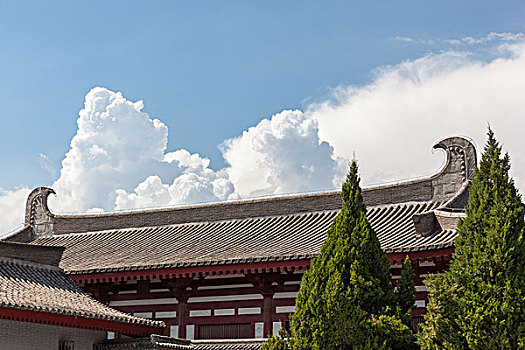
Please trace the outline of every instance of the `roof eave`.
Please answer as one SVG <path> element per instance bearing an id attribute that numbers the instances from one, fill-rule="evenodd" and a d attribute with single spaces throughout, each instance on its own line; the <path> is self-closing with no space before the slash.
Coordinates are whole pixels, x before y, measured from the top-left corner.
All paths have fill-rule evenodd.
<path id="1" fill-rule="evenodd" d="M 119 322 L 115 321 L 93 318 L 38 311 L 15 308 L 4 307 L 0 307 L 0 319 L 13 321 L 35 323 L 66 327 L 112 332 L 116 332 L 124 334 L 142 336 L 162 331 L 165 326 L 162 322 L 158 322 L 158 325 L 149 325 L 134 323 Z"/>

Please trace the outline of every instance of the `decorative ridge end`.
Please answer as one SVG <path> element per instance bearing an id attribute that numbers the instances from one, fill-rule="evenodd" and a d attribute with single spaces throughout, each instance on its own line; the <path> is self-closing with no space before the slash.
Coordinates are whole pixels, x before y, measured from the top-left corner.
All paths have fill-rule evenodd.
<path id="1" fill-rule="evenodd" d="M 51 234 L 53 230 L 54 216 L 50 211 L 47 204 L 48 195 L 56 193 L 53 189 L 46 187 L 37 187 L 29 195 L 26 204 L 25 225 L 32 227 L 36 236 Z"/>
<path id="2" fill-rule="evenodd" d="M 477 164 L 477 156 L 475 147 L 471 140 L 464 137 L 455 136 L 446 138 L 436 143 L 433 147 L 435 149 L 442 149 L 446 152 L 447 158 L 444 168 L 440 171 L 439 175 L 445 173 L 462 171 L 464 178 L 463 182 L 473 177 L 475 168 Z"/>
<path id="3" fill-rule="evenodd" d="M 446 199 L 461 190 L 465 183 L 469 181 L 474 176 L 474 172 L 477 162 L 476 150 L 474 144 L 469 140 L 463 137 L 450 137 L 440 141 L 433 146 L 434 149 L 443 149 L 446 153 L 446 159 L 444 167 L 432 178 L 433 186 L 433 197 L 436 199 Z"/>

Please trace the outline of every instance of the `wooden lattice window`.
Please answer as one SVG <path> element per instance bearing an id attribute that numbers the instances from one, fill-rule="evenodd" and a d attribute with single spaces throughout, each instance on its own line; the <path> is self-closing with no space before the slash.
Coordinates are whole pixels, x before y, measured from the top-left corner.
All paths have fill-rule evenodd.
<path id="1" fill-rule="evenodd" d="M 60 340 L 58 350 L 74 350 L 74 341 L 62 340 Z"/>
<path id="2" fill-rule="evenodd" d="M 242 339 L 251 338 L 252 336 L 251 332 L 252 326 L 250 323 L 243 323 L 241 324 L 223 324 L 201 325 L 198 326 L 198 339 Z"/>

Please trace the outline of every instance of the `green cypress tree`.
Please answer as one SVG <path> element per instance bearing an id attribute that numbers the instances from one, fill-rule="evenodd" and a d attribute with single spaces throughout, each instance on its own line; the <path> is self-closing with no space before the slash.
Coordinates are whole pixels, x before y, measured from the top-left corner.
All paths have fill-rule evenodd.
<path id="1" fill-rule="evenodd" d="M 290 347 L 289 336 L 284 329 L 285 328 L 281 328 L 277 336 L 269 335 L 268 341 L 262 345 L 261 350 L 290 350 Z"/>
<path id="2" fill-rule="evenodd" d="M 429 294 L 429 303 L 428 312 L 418 340 L 423 349 L 516 349 L 525 347 L 525 274 L 524 209 L 519 195 L 509 174 L 510 162 L 508 154 L 503 155 L 500 147 L 489 127 L 488 138 L 480 164 L 476 171 L 470 187 L 469 199 L 465 218 L 459 222 L 453 261 L 448 272 L 444 275 L 431 278 L 427 283 Z"/>
<path id="3" fill-rule="evenodd" d="M 408 347 L 412 339 L 411 331 L 398 318 L 394 317 L 395 301 L 388 260 L 385 253 L 381 249 L 377 237 L 366 217 L 366 209 L 359 184 L 357 163 L 353 161 L 348 175 L 342 189 L 343 208 L 329 229 L 319 255 L 313 258 L 309 271 L 304 275 L 296 302 L 296 311 L 291 320 L 291 344 L 293 349 L 374 349 L 379 348 Z"/>
<path id="4" fill-rule="evenodd" d="M 396 303 L 398 307 L 398 312 L 401 319 L 406 326 L 411 327 L 411 319 L 412 321 L 411 313 L 415 306 L 415 288 L 413 278 L 414 280 L 414 273 L 411 261 L 407 255 L 402 265 L 401 277 L 398 282 L 398 285 L 395 292 Z"/>

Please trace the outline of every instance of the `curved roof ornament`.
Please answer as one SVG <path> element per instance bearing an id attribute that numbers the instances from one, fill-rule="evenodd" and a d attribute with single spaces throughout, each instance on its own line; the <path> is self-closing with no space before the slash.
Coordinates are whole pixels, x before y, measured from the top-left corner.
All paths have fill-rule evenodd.
<path id="1" fill-rule="evenodd" d="M 56 194 L 53 189 L 46 187 L 38 187 L 29 194 L 26 204 L 25 222 L 25 226 L 30 226 L 33 228 L 35 236 L 40 236 L 47 233 L 51 233 L 53 230 L 53 220 L 54 214 L 51 213 L 48 207 L 47 201 L 49 194 Z"/>
<path id="2" fill-rule="evenodd" d="M 240 219 L 255 216 L 287 215 L 293 213 L 339 209 L 341 205 L 340 193 L 336 191 L 289 196 L 280 196 L 260 199 L 146 210 L 116 213 L 70 215 L 60 215 L 51 213 L 47 204 L 48 195 L 56 193 L 53 189 L 46 187 L 38 187 L 29 194 L 26 206 L 25 227 L 33 230 L 32 238 L 48 235 L 134 227 L 154 226 L 192 222 L 207 221 L 211 219 L 220 220 Z M 439 172 L 428 177 L 372 187 L 363 189 L 363 196 L 368 206 L 393 204 L 407 202 L 425 202 L 429 201 L 450 202 L 447 207 L 462 209 L 468 198 L 468 183 L 473 176 L 477 162 L 476 149 L 471 141 L 463 137 L 448 137 L 436 143 L 433 149 L 443 149 L 446 154 L 445 163 Z"/>
<path id="3" fill-rule="evenodd" d="M 433 198 L 448 197 L 459 191 L 464 185 L 464 183 L 473 178 L 475 169 L 477 164 L 477 157 L 475 147 L 471 141 L 463 137 L 449 137 L 438 142 L 432 147 L 435 149 L 443 149 L 446 153 L 446 160 L 444 166 L 437 174 L 432 177 L 433 192 Z"/>

